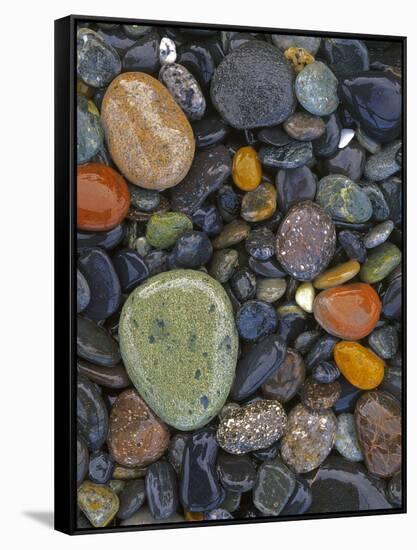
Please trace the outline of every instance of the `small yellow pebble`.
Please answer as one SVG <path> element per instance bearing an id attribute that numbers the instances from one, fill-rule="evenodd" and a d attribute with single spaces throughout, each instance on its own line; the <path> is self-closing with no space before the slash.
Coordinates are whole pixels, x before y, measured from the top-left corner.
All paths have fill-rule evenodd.
<path id="1" fill-rule="evenodd" d="M 303 282 L 297 289 L 295 295 L 295 300 L 299 307 L 308 313 L 312 313 L 313 309 L 313 304 L 315 296 L 315 291 L 312 282 Z"/>
<path id="2" fill-rule="evenodd" d="M 250 146 L 245 146 L 237 150 L 233 158 L 232 173 L 232 177 L 235 184 L 238 188 L 244 191 L 251 191 L 257 188 L 261 181 L 262 175 L 262 166 L 257 156 L 256 150 Z"/>
<path id="3" fill-rule="evenodd" d="M 294 46 L 285 50 L 284 54 L 285 58 L 289 60 L 292 64 L 295 71 L 297 73 L 301 72 L 305 66 L 314 62 L 315 58 L 308 51 L 303 48 Z"/>
<path id="4" fill-rule="evenodd" d="M 340 285 L 350 280 L 358 274 L 361 266 L 357 260 L 350 260 L 338 265 L 324 272 L 313 281 L 314 287 L 318 289 L 326 289 Z"/>

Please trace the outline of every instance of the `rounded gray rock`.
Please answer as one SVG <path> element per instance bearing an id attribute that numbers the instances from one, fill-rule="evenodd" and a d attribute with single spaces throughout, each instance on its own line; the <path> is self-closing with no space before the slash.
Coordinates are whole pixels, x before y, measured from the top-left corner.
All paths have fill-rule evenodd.
<path id="1" fill-rule="evenodd" d="M 319 116 L 324 116 L 332 114 L 337 108 L 339 104 L 339 99 L 337 94 L 338 80 L 331 70 L 323 62 L 317 61 L 306 66 L 297 76 L 295 83 L 295 91 L 297 98 L 300 103 L 309 113 Z"/>
<path id="2" fill-rule="evenodd" d="M 206 108 L 206 101 L 199 85 L 197 81 L 187 68 L 177 63 L 171 63 L 163 65 L 159 73 L 159 79 L 168 89 L 189 120 L 197 120 L 203 118 Z"/>
<path id="3" fill-rule="evenodd" d="M 282 123 L 293 113 L 296 103 L 293 87 L 294 79 L 294 73 L 290 64 L 284 57 L 280 50 L 271 44 L 259 41 L 249 41 L 234 50 L 224 58 L 217 68 L 213 77 L 210 91 L 213 105 L 225 121 L 235 128 L 242 129 L 272 126 Z"/>

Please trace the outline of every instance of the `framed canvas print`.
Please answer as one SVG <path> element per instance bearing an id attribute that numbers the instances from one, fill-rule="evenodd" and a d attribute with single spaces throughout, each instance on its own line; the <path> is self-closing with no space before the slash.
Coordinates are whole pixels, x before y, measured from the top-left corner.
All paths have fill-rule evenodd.
<path id="1" fill-rule="evenodd" d="M 71 16 L 55 22 L 56 344 L 55 396 L 56 422 L 55 528 L 71 534 L 292 520 L 405 512 L 405 283 L 402 276 L 405 259 L 405 38 L 261 28 Z"/>

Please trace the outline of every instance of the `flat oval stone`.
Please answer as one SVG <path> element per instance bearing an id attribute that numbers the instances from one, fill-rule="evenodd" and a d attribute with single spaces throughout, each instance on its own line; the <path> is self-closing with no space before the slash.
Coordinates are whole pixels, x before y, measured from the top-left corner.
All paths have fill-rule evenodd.
<path id="1" fill-rule="evenodd" d="M 310 377 L 305 382 L 301 390 L 300 395 L 301 402 L 308 408 L 312 410 L 323 410 L 331 408 L 339 398 L 341 393 L 340 383 L 337 380 L 333 382 L 324 384 L 316 381 L 314 378 Z"/>
<path id="2" fill-rule="evenodd" d="M 344 413 L 339 415 L 337 418 L 337 431 L 335 445 L 335 449 L 346 459 L 352 462 L 359 462 L 363 461 L 363 455 L 359 445 L 354 418 L 353 414 Z"/>
<path id="3" fill-rule="evenodd" d="M 339 104 L 339 100 L 337 92 L 338 80 L 330 69 L 323 62 L 316 61 L 308 65 L 297 75 L 295 83 L 295 93 L 298 100 L 303 107 L 310 113 L 317 116 L 324 116 L 332 114 L 337 108 Z"/>
<path id="4" fill-rule="evenodd" d="M 77 168 L 77 228 L 82 230 L 95 231 L 107 231 L 112 229 L 119 225 L 126 216 L 128 212 L 130 203 L 130 195 L 126 182 L 123 177 L 111 168 L 102 164 L 94 163 L 90 163 Z"/>
<path id="5" fill-rule="evenodd" d="M 295 169 L 282 169 L 278 170 L 275 179 L 277 194 L 277 205 L 281 210 L 285 212 L 294 204 L 302 201 L 309 200 L 313 201 L 316 193 L 317 178 L 306 165 Z"/>
<path id="6" fill-rule="evenodd" d="M 319 205 L 330 214 L 333 219 L 345 221 L 351 223 L 362 223 L 368 221 L 372 215 L 372 205 L 366 193 L 354 182 L 345 176 L 333 174 L 333 175 L 326 176 L 319 181 L 316 199 Z"/>
<path id="7" fill-rule="evenodd" d="M 153 413 L 135 390 L 129 389 L 119 394 L 111 409 L 107 442 L 110 453 L 118 464 L 129 468 L 145 466 L 154 462 L 164 454 L 168 447 L 170 435 L 167 428 Z"/>
<path id="8" fill-rule="evenodd" d="M 333 155 L 329 156 L 321 161 L 320 166 L 323 175 L 332 174 L 344 175 L 355 182 L 359 181 L 363 175 L 366 164 L 366 151 L 357 142 L 351 141 L 348 145 L 337 150 Z"/>
<path id="9" fill-rule="evenodd" d="M 386 278 L 401 262 L 401 252 L 397 246 L 389 242 L 385 242 L 373 249 L 364 263 L 361 268 L 360 273 L 361 280 L 367 283 L 376 283 Z"/>
<path id="10" fill-rule="evenodd" d="M 250 269 L 244 267 L 237 270 L 233 275 L 230 280 L 230 287 L 234 295 L 239 302 L 243 302 L 255 297 L 256 291 L 256 280 L 255 276 Z"/>
<path id="11" fill-rule="evenodd" d="M 293 90 L 294 74 L 289 63 L 275 46 L 262 41 L 249 41 L 231 52 L 223 60 L 217 68 L 212 79 L 210 92 L 213 105 L 222 117 L 233 127 L 239 129 L 264 127 L 279 124 L 285 120 L 293 111 L 295 107 L 295 98 Z"/>
<path id="12" fill-rule="evenodd" d="M 126 520 L 135 514 L 142 506 L 146 498 L 145 483 L 143 479 L 138 479 L 129 481 L 119 495 L 119 499 L 120 505 L 116 516 L 121 520 Z"/>
<path id="13" fill-rule="evenodd" d="M 240 401 L 252 395 L 281 365 L 286 355 L 287 348 L 283 339 L 276 335 L 270 335 L 248 349 L 242 356 L 238 362 L 236 370 L 236 374 L 230 395 L 233 400 Z"/>
<path id="14" fill-rule="evenodd" d="M 272 516 L 278 516 L 281 512 L 291 496 L 296 486 L 296 480 L 294 475 L 279 459 L 264 462 L 258 469 L 256 483 L 253 492 L 253 502 L 256 508 L 265 515 Z"/>
<path id="15" fill-rule="evenodd" d="M 220 233 L 223 228 L 223 221 L 221 217 L 220 213 L 217 207 L 213 204 L 205 203 L 200 208 L 195 211 L 192 217 L 192 220 L 195 226 L 200 229 L 204 232 L 211 237 L 216 235 Z"/>
<path id="16" fill-rule="evenodd" d="M 216 464 L 219 446 L 216 440 L 214 428 L 204 428 L 192 433 L 185 448 L 180 483 L 179 493 L 180 501 L 185 510 L 193 512 L 203 512 L 215 509 L 221 504 L 225 496 L 225 492 L 218 480 L 216 469 Z"/>
<path id="17" fill-rule="evenodd" d="M 114 267 L 119 278 L 121 286 L 123 292 L 129 292 L 145 280 L 146 280 L 149 275 L 149 270 L 143 258 L 134 250 L 128 248 L 124 249 L 118 250 L 112 259 Z"/>
<path id="18" fill-rule="evenodd" d="M 159 57 L 159 35 L 155 32 L 149 32 L 144 35 L 137 38 L 137 41 L 125 52 L 122 61 L 123 70 L 129 72 L 134 71 L 147 73 L 153 75 L 157 73 L 160 66 Z"/>
<path id="19" fill-rule="evenodd" d="M 147 240 L 153 247 L 163 249 L 170 248 L 182 234 L 188 230 L 192 229 L 193 225 L 189 217 L 180 212 L 167 212 L 160 214 L 154 214 L 147 223 L 146 230 L 146 236 Z"/>
<path id="20" fill-rule="evenodd" d="M 277 233 L 276 254 L 279 261 L 286 271 L 297 280 L 306 281 L 312 280 L 327 267 L 334 254 L 336 241 L 335 227 L 329 215 L 318 205 L 309 201 L 304 201 L 291 207 L 281 224 Z"/>
<path id="21" fill-rule="evenodd" d="M 233 249 L 222 249 L 215 252 L 212 258 L 209 269 L 209 274 L 218 281 L 223 284 L 227 282 L 230 279 L 238 265 L 238 252 Z"/>
<path id="22" fill-rule="evenodd" d="M 121 243 L 125 235 L 124 225 L 121 224 L 108 231 L 93 232 L 85 231 L 77 231 L 76 238 L 77 236 L 77 252 L 81 252 L 83 249 L 97 247 L 107 250 L 111 250 Z"/>
<path id="23" fill-rule="evenodd" d="M 303 112 L 297 112 L 292 115 L 284 122 L 283 127 L 284 129 L 291 138 L 301 141 L 312 141 L 322 136 L 325 131 L 325 123 L 322 119 Z"/>
<path id="24" fill-rule="evenodd" d="M 369 57 L 368 50 L 364 42 L 360 40 L 337 38 L 325 38 L 322 42 L 322 47 L 321 52 L 331 69 L 337 76 L 346 75 L 369 70 Z"/>
<path id="25" fill-rule="evenodd" d="M 275 331 L 277 324 L 277 315 L 273 307 L 269 304 L 256 300 L 251 300 L 244 303 L 238 311 L 236 317 L 236 324 L 240 337 L 247 341 L 256 341 L 265 336 Z"/>
<path id="26" fill-rule="evenodd" d="M 380 357 L 384 359 L 392 359 L 397 353 L 399 344 L 397 331 L 394 326 L 386 325 L 379 329 L 374 330 L 369 337 L 368 342 L 375 353 Z"/>
<path id="27" fill-rule="evenodd" d="M 311 473 L 312 504 L 308 513 L 332 513 L 337 512 L 342 513 L 360 511 L 388 509 L 392 507 L 387 499 L 385 489 L 385 483 L 370 474 L 362 464 L 350 462 L 341 457 L 331 455 L 322 465 L 317 472 Z"/>
<path id="28" fill-rule="evenodd" d="M 325 290 L 318 295 L 315 300 L 313 306 L 313 312 L 316 320 L 328 333 L 341 338 L 349 340 L 358 340 L 370 334 L 375 327 L 379 319 L 381 311 L 381 302 L 378 295 L 371 286 L 363 283 L 354 283 L 335 287 Z"/>
<path id="29" fill-rule="evenodd" d="M 123 365 L 121 364 L 113 366 L 111 368 L 90 363 L 77 358 L 77 366 L 78 372 L 82 374 L 92 381 L 100 386 L 107 387 L 113 389 L 123 389 L 131 385 L 131 382 Z"/>
<path id="30" fill-rule="evenodd" d="M 205 232 L 197 231 L 187 231 L 179 237 L 173 248 L 171 258 L 174 265 L 178 267 L 193 269 L 199 268 L 207 263 L 211 258 L 213 250 L 211 242 L 208 236 Z"/>
<path id="31" fill-rule="evenodd" d="M 224 145 L 216 145 L 214 147 L 198 152 L 193 159 L 192 165 L 185 178 L 170 192 L 171 206 L 173 210 L 183 212 L 191 216 L 201 206 L 210 194 L 218 190 L 231 174 L 231 162 L 229 154 Z"/>
<path id="32" fill-rule="evenodd" d="M 121 358 L 118 345 L 117 343 L 106 330 L 89 320 L 81 317 L 77 317 L 77 355 L 97 365 L 105 367 L 111 367 L 117 364 Z"/>
<path id="33" fill-rule="evenodd" d="M 84 481 L 77 490 L 77 501 L 78 505 L 93 527 L 104 527 L 110 523 L 117 513 L 119 506 L 119 501 L 118 497 L 110 487 L 93 483 L 89 481 Z"/>
<path id="34" fill-rule="evenodd" d="M 102 484 L 106 484 L 110 479 L 112 475 L 114 467 L 114 462 L 111 456 L 106 451 L 98 450 L 90 455 L 89 468 L 89 478 L 91 482 Z"/>
<path id="35" fill-rule="evenodd" d="M 94 320 L 103 320 L 111 316 L 119 307 L 121 300 L 121 289 L 119 279 L 112 263 L 106 252 L 98 248 L 92 248 L 82 252 L 78 260 L 78 267 L 83 274 L 88 283 L 91 293 L 91 297 L 89 303 L 84 312 L 87 317 Z"/>
<path id="36" fill-rule="evenodd" d="M 262 278 L 257 281 L 256 292 L 256 299 L 269 303 L 273 303 L 280 299 L 285 293 L 287 286 L 285 279 Z"/>
<path id="37" fill-rule="evenodd" d="M 287 422 L 287 417 L 283 407 L 278 401 L 266 400 L 259 400 L 251 403 L 240 408 L 231 410 L 228 414 L 221 419 L 217 431 L 217 440 L 219 444 L 226 452 L 239 455 L 267 447 L 279 439 L 284 432 Z"/>
<path id="38" fill-rule="evenodd" d="M 200 119 L 204 116 L 206 108 L 206 102 L 203 94 L 197 81 L 187 68 L 177 63 L 163 64 L 159 74 L 159 79 L 168 89 L 189 120 L 196 120 Z"/>
<path id="39" fill-rule="evenodd" d="M 128 186 L 130 194 L 130 199 L 131 205 L 135 208 L 144 212 L 151 212 L 155 210 L 160 206 L 161 202 L 161 196 L 158 191 L 147 189 L 143 189 L 133 184 L 128 183 Z"/>
<path id="40" fill-rule="evenodd" d="M 250 225 L 243 220 L 238 219 L 232 221 L 228 224 L 224 226 L 223 230 L 221 232 L 212 242 L 214 250 L 221 249 L 234 246 L 247 238 L 250 232 Z"/>
<path id="41" fill-rule="evenodd" d="M 90 289 L 88 285 L 87 281 L 82 273 L 77 269 L 77 313 L 79 313 L 85 309 L 88 305 L 90 301 L 91 295 Z"/>
<path id="42" fill-rule="evenodd" d="M 334 154 L 337 150 L 340 141 L 341 129 L 341 125 L 338 117 L 336 113 L 334 113 L 327 117 L 324 117 L 325 125 L 325 130 L 322 136 L 313 142 L 313 149 L 315 156 L 325 158 Z"/>
<path id="43" fill-rule="evenodd" d="M 233 181 L 238 188 L 244 191 L 253 191 L 260 184 L 262 177 L 262 167 L 257 155 L 256 150 L 250 146 L 246 146 L 238 149 L 233 158 L 232 173 Z"/>
<path id="44" fill-rule="evenodd" d="M 355 421 L 360 445 L 364 455 L 365 464 L 370 473 L 383 478 L 390 478 L 401 469 L 401 408 L 399 402 L 391 395 L 382 391 L 372 391 L 364 394 L 358 401 L 355 408 Z"/>
<path id="45" fill-rule="evenodd" d="M 402 101 L 401 84 L 399 80 L 390 73 L 379 71 L 369 71 L 349 76 L 341 80 L 339 88 L 339 95 L 345 106 L 353 118 L 367 135 L 379 143 L 385 143 L 391 141 L 399 136 L 401 129 Z"/>
<path id="46" fill-rule="evenodd" d="M 336 286 L 341 285 L 355 277 L 360 272 L 360 265 L 358 261 L 354 260 L 350 260 L 346 262 L 338 265 L 324 272 L 315 279 L 313 283 L 315 288 L 322 290 Z"/>
<path id="47" fill-rule="evenodd" d="M 333 447 L 336 435 L 337 421 L 335 416 L 331 410 L 321 411 L 311 411 L 301 404 L 297 404 L 289 413 L 287 427 L 281 442 L 281 456 L 283 460 L 291 469 L 297 473 L 306 473 L 311 471 L 318 467 L 327 457 Z"/>
<path id="48" fill-rule="evenodd" d="M 263 221 L 272 217 L 276 209 L 276 191 L 273 185 L 269 183 L 262 183 L 254 191 L 246 192 L 242 200 L 241 209 L 241 217 L 246 221 L 254 223 Z"/>
<path id="49" fill-rule="evenodd" d="M 321 39 L 320 37 L 303 36 L 293 35 L 286 35 L 272 34 L 271 37 L 272 41 L 280 50 L 284 51 L 291 47 L 295 47 L 302 48 L 306 50 L 313 55 L 315 55 L 320 47 Z"/>
<path id="50" fill-rule="evenodd" d="M 185 178 L 193 160 L 195 144 L 192 129 L 186 117 L 169 92 L 160 82 L 145 73 L 137 72 L 129 72 L 116 77 L 107 89 L 102 103 L 101 116 L 109 150 L 114 162 L 129 181 L 144 188 L 161 190 L 175 185 Z M 127 119 L 130 131 L 126 132 Z"/>
<path id="51" fill-rule="evenodd" d="M 384 369 L 385 365 L 384 361 L 371 351 L 357 342 L 342 341 L 336 344 L 334 350 L 334 355 L 335 361 L 339 369 L 348 381 L 356 387 L 366 390 L 376 388 L 381 383 L 384 376 Z"/>
<path id="52" fill-rule="evenodd" d="M 116 76 L 121 72 L 121 63 L 120 58 L 117 52 L 110 44 L 106 43 L 100 35 L 91 29 L 87 28 L 80 28 L 77 33 L 77 75 L 88 85 L 97 88 L 101 88 L 107 86 L 112 80 Z"/>
<path id="53" fill-rule="evenodd" d="M 146 493 L 147 501 L 150 513 L 155 519 L 160 520 L 166 519 L 174 514 L 178 506 L 178 497 L 177 480 L 175 471 L 171 464 L 163 459 L 150 465 L 147 469 L 145 481 L 146 487 Z"/>
<path id="54" fill-rule="evenodd" d="M 282 403 L 290 401 L 298 392 L 304 382 L 305 376 L 305 366 L 302 356 L 295 350 L 288 348 L 284 359 L 273 373 L 262 385 L 262 394 L 268 399 L 275 399 Z M 261 346 L 263 341 L 257 346 Z"/>
<path id="55" fill-rule="evenodd" d="M 217 459 L 217 472 L 221 482 L 225 489 L 234 491 L 245 492 L 250 491 L 254 486 L 256 479 L 256 469 L 253 461 L 248 455 L 231 455 L 224 452 L 220 452 Z"/>
<path id="56" fill-rule="evenodd" d="M 77 94 L 77 163 L 82 164 L 91 160 L 100 150 L 103 144 L 104 134 L 98 110 L 94 103 Z"/>
<path id="57" fill-rule="evenodd" d="M 176 270 L 154 276 L 132 292 L 123 306 L 119 327 L 119 334 L 122 357 L 130 378 L 140 393 L 155 413 L 170 425 L 182 430 L 195 429 L 208 423 L 219 411 L 225 402 L 233 380 L 237 356 L 237 337 L 231 304 L 225 292 L 219 283 L 204 273 L 190 270 Z"/>
<path id="58" fill-rule="evenodd" d="M 399 171 L 401 168 L 401 164 L 397 162 L 397 155 L 399 151 L 401 151 L 402 144 L 401 140 L 396 140 L 382 148 L 382 150 L 369 157 L 366 163 L 364 172 L 367 180 L 374 181 L 381 181 L 388 178 Z"/>
<path id="59" fill-rule="evenodd" d="M 269 168 L 274 168 L 291 169 L 301 167 L 313 161 L 313 152 L 312 143 L 310 142 L 291 141 L 290 143 L 282 146 L 262 145 L 259 150 L 258 154 L 262 164 Z"/>
<path id="60" fill-rule="evenodd" d="M 390 235 L 394 229 L 394 224 L 390 219 L 384 222 L 371 228 L 369 232 L 365 235 L 364 239 L 364 243 L 365 247 L 369 249 L 378 246 L 387 240 Z"/>
<path id="61" fill-rule="evenodd" d="M 82 375 L 78 375 L 77 380 L 77 427 L 80 433 L 84 438 L 88 446 L 89 450 L 93 452 L 101 448 L 106 439 L 108 428 L 108 416 L 107 409 L 98 387 Z"/>

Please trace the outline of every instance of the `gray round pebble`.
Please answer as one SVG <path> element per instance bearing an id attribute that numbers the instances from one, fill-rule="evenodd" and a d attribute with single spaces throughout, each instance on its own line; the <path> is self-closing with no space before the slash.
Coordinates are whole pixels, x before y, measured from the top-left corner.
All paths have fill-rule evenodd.
<path id="1" fill-rule="evenodd" d="M 369 157 L 365 165 L 364 176 L 371 181 L 381 181 L 393 175 L 401 169 L 401 165 L 397 161 L 396 155 L 401 148 L 402 144 L 401 140 L 397 140 L 382 148 L 382 150 L 375 154 Z"/>
<path id="2" fill-rule="evenodd" d="M 339 415 L 337 418 L 337 430 L 336 434 L 335 447 L 337 450 L 343 457 L 352 462 L 358 462 L 363 460 L 363 456 L 359 444 L 356 431 L 354 416 L 353 414 L 344 413 Z"/>
<path id="3" fill-rule="evenodd" d="M 369 249 L 374 248 L 386 241 L 390 235 L 394 228 L 394 224 L 390 219 L 384 222 L 373 227 L 366 235 L 363 240 L 365 247 Z"/>
<path id="4" fill-rule="evenodd" d="M 331 70 L 323 62 L 317 61 L 306 66 L 297 76 L 295 84 L 295 92 L 298 100 L 303 107 L 313 115 L 322 116 L 330 115 L 338 108 L 339 100 L 337 93 L 338 80 Z"/>

